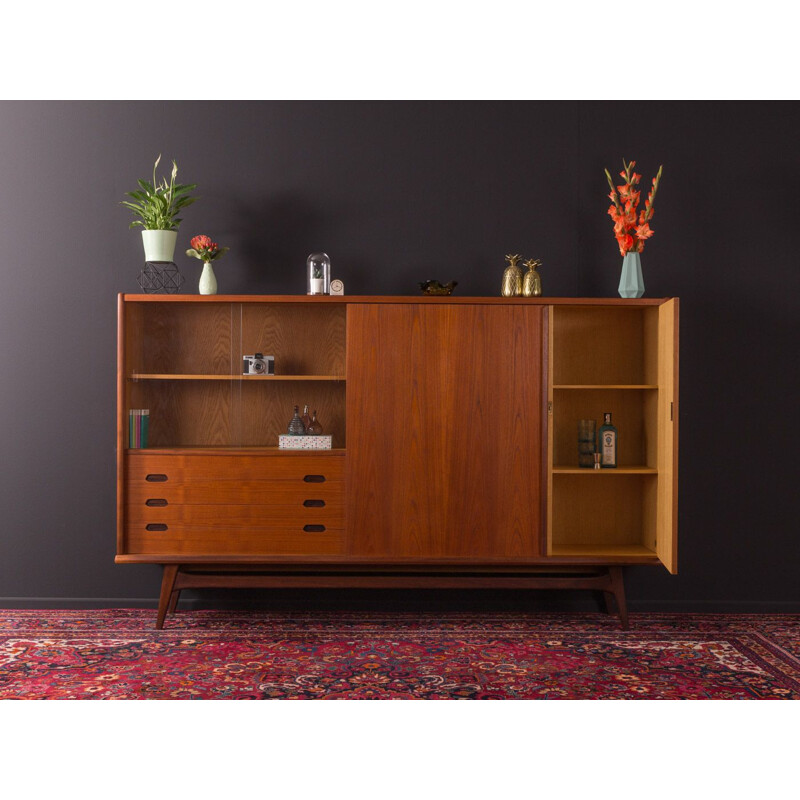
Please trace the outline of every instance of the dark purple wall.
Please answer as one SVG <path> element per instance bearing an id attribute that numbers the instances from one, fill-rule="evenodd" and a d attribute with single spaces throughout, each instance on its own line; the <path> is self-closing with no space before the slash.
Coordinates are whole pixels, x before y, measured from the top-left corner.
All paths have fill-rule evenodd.
<path id="1" fill-rule="evenodd" d="M 136 279 L 143 260 L 139 232 L 129 230 L 130 215 L 118 203 L 139 177 L 149 177 L 156 154 L 178 161 L 181 180 L 198 183 L 201 200 L 185 212 L 177 253 L 201 232 L 232 248 L 216 268 L 221 293 L 303 293 L 305 256 L 322 248 L 332 256 L 333 272 L 353 294 L 414 294 L 417 281 L 431 277 L 459 280 L 459 295 L 498 295 L 506 252 L 540 257 L 546 296 L 615 296 L 621 261 L 611 233 L 604 167 L 617 171 L 623 157 L 636 158 L 645 183 L 665 164 L 653 225 L 655 232 L 642 257 L 648 296 L 681 297 L 680 574 L 674 578 L 661 569 L 630 569 L 628 583 L 631 606 L 685 609 L 798 609 L 799 528 L 795 508 L 799 445 L 796 421 L 798 358 L 800 163 L 793 140 L 800 125 L 799 103 L 607 102 L 0 102 L 0 275 L 0 405 L 4 419 L 0 484 L 0 604 L 121 603 L 152 600 L 157 596 L 158 567 L 114 566 L 115 294 L 138 290 Z M 518 594 L 418 595 L 415 600 L 394 593 L 283 594 L 274 603 L 309 605 L 441 603 L 470 606 L 537 603 Z M 188 292 L 195 292 L 201 263 L 178 256 Z"/>

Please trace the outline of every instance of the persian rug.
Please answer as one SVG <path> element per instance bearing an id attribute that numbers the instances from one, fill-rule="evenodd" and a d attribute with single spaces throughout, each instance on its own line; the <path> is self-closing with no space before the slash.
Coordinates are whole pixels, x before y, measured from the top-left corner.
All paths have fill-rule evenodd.
<path id="1" fill-rule="evenodd" d="M 164 631 L 154 630 L 155 611 L 120 609 L 93 611 L 0 610 L 0 699 L 677 699 L 800 699 L 800 615 L 631 614 L 630 630 L 622 631 L 616 618 L 601 614 L 463 613 L 320 613 L 181 611 L 168 617 Z"/>

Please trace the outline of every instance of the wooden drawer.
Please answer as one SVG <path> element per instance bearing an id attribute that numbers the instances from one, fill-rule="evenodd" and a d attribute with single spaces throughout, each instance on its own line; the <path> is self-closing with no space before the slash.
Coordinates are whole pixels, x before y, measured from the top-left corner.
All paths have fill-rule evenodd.
<path id="1" fill-rule="evenodd" d="M 126 554 L 174 555 L 325 555 L 342 553 L 344 548 L 344 497 L 343 460 L 340 456 L 255 454 L 238 455 L 136 454 L 126 456 L 124 519 Z"/>
<path id="2" fill-rule="evenodd" d="M 319 483 L 306 483 L 301 480 L 289 481 L 268 480 L 262 481 L 226 481 L 204 480 L 149 482 L 141 480 L 128 480 L 126 498 L 128 505 L 179 505 L 239 504 L 276 506 L 341 508 L 343 504 L 343 485 L 342 481 Z"/>
<path id="3" fill-rule="evenodd" d="M 128 486 L 141 482 L 163 485 L 215 481 L 227 481 L 250 482 L 256 481 L 301 482 L 311 485 L 342 481 L 344 473 L 344 459 L 339 456 L 299 455 L 162 455 L 138 454 L 127 454 L 126 461 L 126 482 Z"/>
<path id="4" fill-rule="evenodd" d="M 144 504 L 130 505 L 126 506 L 126 525 L 141 523 L 147 524 L 176 523 L 241 527 L 256 526 L 268 528 L 278 526 L 298 526 L 302 529 L 306 525 L 313 524 L 336 528 L 343 528 L 344 524 L 343 510 L 340 502 L 337 507 L 305 507 L 301 504 L 272 506 L 239 504 L 235 505 L 169 505 L 157 507 L 151 507 Z"/>
<path id="5" fill-rule="evenodd" d="M 144 522 L 138 522 L 127 525 L 127 554 L 166 555 L 334 555 L 343 553 L 344 530 L 327 527 L 323 530 L 304 531 L 302 525 L 240 526 L 228 525 L 203 525 L 185 522 L 165 523 L 166 530 L 148 530 Z"/>

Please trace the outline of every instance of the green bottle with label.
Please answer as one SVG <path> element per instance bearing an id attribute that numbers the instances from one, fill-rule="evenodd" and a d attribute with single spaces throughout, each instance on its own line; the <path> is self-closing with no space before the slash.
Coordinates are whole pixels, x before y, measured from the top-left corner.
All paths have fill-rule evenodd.
<path id="1" fill-rule="evenodd" d="M 601 468 L 617 468 L 617 458 L 618 436 L 617 428 L 612 423 L 612 414 L 609 412 L 604 412 L 604 424 L 599 428 L 598 434 Z"/>

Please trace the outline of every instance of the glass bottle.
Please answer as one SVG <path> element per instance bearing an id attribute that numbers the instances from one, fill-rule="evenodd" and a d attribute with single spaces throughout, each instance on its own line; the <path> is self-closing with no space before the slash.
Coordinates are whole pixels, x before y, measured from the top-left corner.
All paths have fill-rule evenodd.
<path id="1" fill-rule="evenodd" d="M 304 407 L 304 412 L 301 418 L 303 423 L 305 432 L 308 433 L 311 422 L 311 418 L 309 414 L 309 408 L 307 404 Z"/>
<path id="2" fill-rule="evenodd" d="M 305 432 L 305 428 L 299 414 L 299 405 L 294 405 L 294 414 L 288 426 L 287 432 L 291 435 L 303 435 Z"/>
<path id="3" fill-rule="evenodd" d="M 307 295 L 330 295 L 330 257 L 325 253 L 313 253 L 307 257 L 307 278 L 308 284 Z"/>
<path id="4" fill-rule="evenodd" d="M 317 419 L 317 413 L 315 409 L 309 426 L 306 432 L 310 435 L 320 435 L 323 433 L 323 429 L 321 425 Z"/>
<path id="5" fill-rule="evenodd" d="M 617 468 L 617 450 L 618 436 L 617 429 L 612 423 L 612 414 L 609 412 L 604 412 L 604 424 L 599 428 L 598 434 L 599 448 L 601 456 L 601 468 Z"/>
<path id="6" fill-rule="evenodd" d="M 596 449 L 596 422 L 592 419 L 582 419 L 578 421 L 578 466 L 584 468 L 590 468 L 594 466 L 594 456 Z"/>

